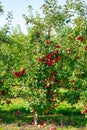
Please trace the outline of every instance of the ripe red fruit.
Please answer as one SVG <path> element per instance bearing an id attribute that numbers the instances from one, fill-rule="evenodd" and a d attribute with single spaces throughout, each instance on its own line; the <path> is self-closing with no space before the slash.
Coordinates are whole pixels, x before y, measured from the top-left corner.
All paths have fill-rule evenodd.
<path id="1" fill-rule="evenodd" d="M 50 53 L 46 55 L 46 59 L 51 59 L 53 55 Z"/>
<path id="2" fill-rule="evenodd" d="M 20 77 L 20 73 L 16 71 L 13 72 L 13 73 L 16 77 Z"/>
<path id="3" fill-rule="evenodd" d="M 47 84 L 45 87 L 47 90 L 50 86 L 50 84 Z"/>
<path id="4" fill-rule="evenodd" d="M 48 66 L 52 66 L 52 62 L 49 58 L 46 62 L 46 63 Z"/>
<path id="5" fill-rule="evenodd" d="M 6 93 L 4 91 L 0 91 L 0 95 L 4 95 Z"/>
<path id="6" fill-rule="evenodd" d="M 81 114 L 85 114 L 85 110 L 81 112 L 83 113 Z"/>
<path id="7" fill-rule="evenodd" d="M 57 53 L 60 51 L 56 50 L 52 53 L 52 56 L 57 55 L 55 54 L 59 54 Z"/>
<path id="8" fill-rule="evenodd" d="M 41 57 L 37 60 L 39 60 L 39 62 L 43 62 L 45 60 Z"/>
<path id="9" fill-rule="evenodd" d="M 55 45 L 55 48 L 60 48 L 60 46 L 59 45 Z"/>
<path id="10" fill-rule="evenodd" d="M 11 103 L 11 101 L 6 101 L 6 104 L 10 105 Z"/>
<path id="11" fill-rule="evenodd" d="M 77 39 L 78 40 L 81 42 L 83 42 L 83 37 L 82 36 L 78 36 Z"/>
<path id="12" fill-rule="evenodd" d="M 87 113 L 87 109 L 85 109 L 85 113 Z"/>
<path id="13" fill-rule="evenodd" d="M 57 61 L 61 59 L 61 56 L 59 56 L 55 58 L 52 62 L 52 64 L 56 63 Z"/>
<path id="14" fill-rule="evenodd" d="M 25 72 L 24 68 L 22 68 L 19 74 L 19 77 L 23 75 Z"/>
<path id="15" fill-rule="evenodd" d="M 46 123 L 45 122 L 41 122 L 41 127 L 40 125 L 41 129 L 45 127 L 46 125 Z"/>
<path id="16" fill-rule="evenodd" d="M 39 35 L 42 33 L 38 32 L 36 33 Z"/>
<path id="17" fill-rule="evenodd" d="M 49 90 L 49 94 L 52 95 L 54 93 L 50 91 Z"/>
<path id="18" fill-rule="evenodd" d="M 17 77 L 21 77 L 25 72 L 24 68 L 22 68 L 20 72 L 14 71 L 13 74 Z"/>
<path id="19" fill-rule="evenodd" d="M 46 44 L 50 44 L 52 42 L 50 40 L 46 40 Z"/>
<path id="20" fill-rule="evenodd" d="M 82 114 L 86 114 L 87 113 L 87 109 L 86 109 L 82 111 Z"/>
<path id="21" fill-rule="evenodd" d="M 23 67 L 21 70 L 21 72 L 24 74 L 25 71 Z"/>
<path id="22" fill-rule="evenodd" d="M 61 80 L 54 79 L 56 80 L 53 80 L 59 84 L 61 83 Z"/>
<path id="23" fill-rule="evenodd" d="M 71 54 L 71 48 L 67 48 L 67 53 L 70 54 Z"/>
<path id="24" fill-rule="evenodd" d="M 19 73 L 16 71 L 14 71 L 13 74 L 16 75 Z"/>

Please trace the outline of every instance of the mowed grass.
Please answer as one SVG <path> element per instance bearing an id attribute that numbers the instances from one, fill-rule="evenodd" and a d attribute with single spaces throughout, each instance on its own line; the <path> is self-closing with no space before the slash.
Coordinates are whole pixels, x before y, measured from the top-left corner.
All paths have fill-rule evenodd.
<path id="1" fill-rule="evenodd" d="M 87 130 L 86 126 L 87 124 L 87 118 L 86 118 L 82 115 L 81 115 L 80 111 L 80 107 L 76 106 L 77 107 L 73 106 L 73 108 L 70 104 L 62 103 L 56 109 L 56 113 L 53 114 L 55 115 L 50 114 L 44 115 L 39 115 L 38 120 L 38 126 L 34 126 L 33 123 L 33 115 L 31 115 L 29 110 L 26 111 L 26 107 L 25 109 L 26 104 L 25 100 L 24 100 L 21 98 L 17 98 L 15 99 L 11 99 L 11 102 L 13 102 L 9 105 L 5 103 L 1 105 L 0 106 L 0 117 L 1 121 L 0 126 L 0 130 L 42 130 L 40 129 L 46 130 L 50 130 L 51 127 L 57 127 L 56 130 Z M 20 111 L 19 115 L 17 116 L 16 117 L 16 112 L 19 111 Z M 45 126 L 43 128 L 43 122 L 45 122 Z"/>
<path id="2" fill-rule="evenodd" d="M 51 130 L 53 128 L 57 128 L 54 130 L 87 130 L 87 128 L 75 128 L 70 126 L 68 127 L 64 127 L 58 126 L 48 125 L 42 128 L 38 126 L 40 125 L 36 126 L 24 125 L 19 127 L 15 124 L 12 125 L 1 126 L 0 129 L 1 130 Z"/>

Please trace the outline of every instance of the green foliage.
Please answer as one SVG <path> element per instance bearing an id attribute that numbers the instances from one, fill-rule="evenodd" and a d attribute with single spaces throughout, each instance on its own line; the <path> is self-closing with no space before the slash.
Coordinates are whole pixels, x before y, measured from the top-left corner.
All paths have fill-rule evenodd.
<path id="1" fill-rule="evenodd" d="M 52 0 L 48 1 L 44 1 L 44 4 L 42 5 L 43 15 L 37 14 L 34 17 L 32 14 L 28 16 L 23 15 L 26 21 L 28 28 L 28 34 L 25 36 L 21 31 L 20 26 L 15 33 L 15 29 L 12 33 L 7 33 L 9 29 L 10 24 L 13 17 L 11 13 L 9 13 L 8 18 L 8 22 L 7 26 L 2 29 L 0 33 L 0 69 L 1 67 L 0 74 L 0 100 L 9 100 L 13 97 L 21 96 L 26 99 L 26 108 L 31 110 L 34 114 L 37 110 L 38 113 L 46 113 L 44 114 L 50 113 L 63 101 L 73 104 L 79 103 L 81 100 L 86 105 L 87 85 L 87 58 L 86 60 L 87 54 L 87 22 L 85 16 L 83 7 L 84 5 L 80 0 L 76 1 L 67 0 L 65 5 L 63 7 L 59 6 L 56 0 Z M 32 11 L 32 7 L 30 5 L 28 9 Z M 61 94 L 61 88 L 63 91 Z"/>
<path id="2" fill-rule="evenodd" d="M 0 2 L 0 15 L 4 12 L 3 7 L 1 3 L 1 0 Z"/>

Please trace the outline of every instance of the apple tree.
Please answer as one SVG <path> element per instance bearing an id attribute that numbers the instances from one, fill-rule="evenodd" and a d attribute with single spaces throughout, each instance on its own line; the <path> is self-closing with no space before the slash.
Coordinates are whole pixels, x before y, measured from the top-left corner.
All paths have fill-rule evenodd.
<path id="1" fill-rule="evenodd" d="M 86 93 L 86 88 L 87 80 L 86 82 L 87 67 L 86 63 L 87 47 L 87 39 L 86 41 L 87 33 L 87 27 L 85 14 L 84 5 L 80 0 L 76 1 L 67 0 L 65 5 L 62 7 L 57 5 L 57 1 L 55 0 L 51 0 L 49 1 L 45 0 L 43 6 L 42 4 L 43 15 L 37 14 L 35 17 L 30 15 L 28 16 L 24 15 L 24 17 L 26 21 L 26 23 L 29 28 L 28 36 L 30 40 L 30 43 L 32 47 L 31 49 L 33 54 L 32 57 L 34 61 L 34 64 L 32 64 L 32 69 L 34 65 L 35 78 L 31 84 L 29 86 L 29 90 L 31 85 L 33 85 L 33 91 L 30 91 L 30 95 L 28 99 L 29 100 L 30 98 L 30 103 L 28 100 L 28 104 L 31 105 L 32 102 L 33 109 L 34 107 L 36 112 L 37 111 L 41 109 L 40 107 L 44 108 L 47 112 L 51 111 L 54 108 L 62 101 L 66 101 L 72 104 L 78 103 L 78 102 L 84 98 L 85 98 L 84 102 L 86 102 L 86 96 L 84 96 Z M 65 94 L 60 94 L 61 89 L 65 90 Z"/>
<path id="2" fill-rule="evenodd" d="M 10 100 L 10 98 L 18 97 L 23 97 L 26 101 L 26 108 L 33 112 L 33 113 L 37 112 L 38 114 L 44 113 L 44 114 L 48 113 L 52 113 L 59 104 L 60 102 L 65 101 L 74 104 L 78 103 L 81 101 L 86 105 L 87 87 L 87 82 L 86 78 L 87 72 L 87 33 L 87 22 L 85 12 L 84 3 L 79 0 L 77 1 L 72 0 L 67 0 L 63 7 L 58 4 L 57 0 L 44 0 L 44 3 L 41 8 L 43 14 L 36 13 L 35 17 L 32 12 L 32 7 L 28 6 L 30 14 L 27 16 L 23 15 L 26 21 L 26 25 L 28 29 L 28 34 L 24 35 L 19 27 L 11 33 L 5 33 L 7 28 L 3 29 L 0 33 L 0 57 L 1 55 L 0 64 L 1 71 L 0 84 L 0 96 L 6 100 Z M 60 93 L 62 89 L 65 93 Z"/>

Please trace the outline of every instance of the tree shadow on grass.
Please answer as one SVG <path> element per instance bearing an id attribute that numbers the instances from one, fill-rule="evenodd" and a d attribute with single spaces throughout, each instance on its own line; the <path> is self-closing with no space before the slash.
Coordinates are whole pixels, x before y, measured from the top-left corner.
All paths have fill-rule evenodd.
<path id="1" fill-rule="evenodd" d="M 82 115 L 66 115 L 60 114 L 54 115 L 51 114 L 47 115 L 39 115 L 39 120 L 38 118 L 39 122 L 37 123 L 46 122 L 49 124 L 53 124 L 52 123 L 59 126 L 67 126 L 65 127 L 70 126 L 81 128 L 79 127 L 85 127 L 87 123 L 87 118 L 86 118 Z M 16 109 L 10 110 L 11 111 L 1 110 L 0 113 L 0 118 L 2 119 L 1 123 L 6 124 L 8 124 L 17 123 L 18 125 L 19 126 L 23 124 L 32 124 L 33 120 L 33 115 L 30 114 L 30 112 L 25 110 L 26 109 L 21 108 L 20 110 Z"/>

